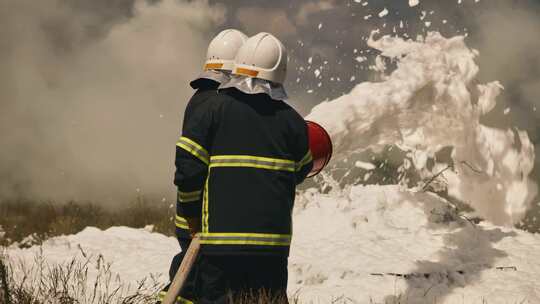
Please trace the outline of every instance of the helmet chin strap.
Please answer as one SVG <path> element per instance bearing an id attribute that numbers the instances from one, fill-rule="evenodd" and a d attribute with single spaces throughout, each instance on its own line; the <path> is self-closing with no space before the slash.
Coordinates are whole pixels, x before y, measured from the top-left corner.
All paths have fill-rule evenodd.
<path id="1" fill-rule="evenodd" d="M 283 85 L 270 82 L 270 81 L 262 79 L 236 75 L 232 75 L 229 81 L 221 84 L 219 88 L 220 89 L 232 88 L 233 87 L 239 90 L 244 93 L 249 94 L 265 94 L 274 100 L 287 100 L 288 96 Z"/>

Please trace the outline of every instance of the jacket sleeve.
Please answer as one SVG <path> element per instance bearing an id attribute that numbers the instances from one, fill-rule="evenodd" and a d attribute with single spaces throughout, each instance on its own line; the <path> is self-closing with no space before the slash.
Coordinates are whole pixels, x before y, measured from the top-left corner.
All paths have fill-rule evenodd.
<path id="1" fill-rule="evenodd" d="M 182 134 L 176 145 L 176 156 L 175 160 L 176 170 L 174 180 L 174 184 L 178 187 L 177 204 L 178 212 L 184 216 L 189 218 L 200 217 L 201 214 L 203 190 L 208 171 L 209 159 L 209 154 L 210 132 L 212 121 L 212 115 L 208 100 L 202 102 L 194 103 L 192 98 L 185 111 Z"/>
<path id="2" fill-rule="evenodd" d="M 296 132 L 294 155 L 295 156 L 296 168 L 295 176 L 297 185 L 301 184 L 305 179 L 312 169 L 313 165 L 313 161 L 311 152 L 309 148 L 308 132 L 306 122 L 300 117 L 301 121 L 298 125 Z"/>

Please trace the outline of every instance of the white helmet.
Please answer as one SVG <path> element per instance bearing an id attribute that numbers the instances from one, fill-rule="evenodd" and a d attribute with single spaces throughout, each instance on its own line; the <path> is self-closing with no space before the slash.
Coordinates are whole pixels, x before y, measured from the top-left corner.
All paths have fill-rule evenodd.
<path id="1" fill-rule="evenodd" d="M 287 65 L 287 51 L 281 41 L 271 34 L 262 32 L 248 39 L 240 49 L 235 58 L 235 62 L 233 74 L 240 75 L 267 80 L 279 84 L 283 84 L 286 77 Z"/>
<path id="2" fill-rule="evenodd" d="M 232 71 L 234 64 L 234 59 L 239 49 L 246 41 L 248 37 L 240 31 L 233 29 L 228 29 L 219 33 L 210 43 L 208 47 L 206 61 L 204 66 L 204 70 L 225 70 Z"/>

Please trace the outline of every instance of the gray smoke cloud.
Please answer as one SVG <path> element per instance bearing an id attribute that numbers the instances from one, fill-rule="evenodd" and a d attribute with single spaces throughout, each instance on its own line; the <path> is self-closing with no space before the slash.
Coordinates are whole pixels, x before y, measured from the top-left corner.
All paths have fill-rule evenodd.
<path id="1" fill-rule="evenodd" d="M 64 200 L 68 199 L 114 201 L 132 198 L 140 191 L 147 194 L 173 195 L 172 179 L 175 142 L 179 134 L 183 108 L 192 93 L 188 83 L 200 71 L 208 43 L 225 17 L 225 8 L 219 5 L 209 5 L 207 1 L 164 0 L 159 2 L 138 0 L 107 1 L 43 0 L 0 0 L 0 198 L 23 196 L 40 199 Z"/>
<path id="2" fill-rule="evenodd" d="M 481 52 L 478 61 L 483 82 L 498 80 L 507 88 L 499 99 L 501 104 L 485 120 L 487 125 L 505 128 L 516 126 L 527 130 L 533 142 L 539 143 L 540 112 L 532 109 L 540 107 L 540 40 L 536 39 L 540 26 L 540 10 L 537 1 L 527 0 L 453 1 L 422 0 L 418 6 L 410 7 L 407 1 L 380 0 L 364 6 L 359 3 L 328 0 L 312 1 L 274 1 L 255 4 L 251 1 L 189 0 L 0 0 L 0 197 L 26 196 L 39 198 L 66 199 L 118 200 L 135 195 L 138 188 L 144 193 L 172 194 L 173 153 L 184 106 L 192 92 L 187 83 L 199 72 L 208 42 L 219 28 L 236 27 L 251 35 L 260 30 L 270 31 L 282 38 L 289 48 L 291 56 L 287 87 L 293 104 L 303 113 L 308 113 L 311 107 L 325 99 L 333 99 L 347 92 L 359 82 L 370 79 L 371 71 L 366 67 L 373 62 L 375 53 L 362 53 L 370 59 L 360 64 L 355 59 L 360 51 L 368 49 L 364 39 L 372 30 L 379 29 L 384 34 L 408 35 L 413 37 L 431 30 L 439 31 L 448 37 L 468 32 L 467 43 Z M 385 7 L 390 14 L 382 19 L 376 16 Z M 537 173 L 540 163 L 540 146 L 537 144 Z M 502 115 L 506 106 L 511 108 L 509 115 Z M 316 68 L 322 71 L 320 77 L 313 74 Z M 430 27 L 425 27 L 424 21 L 432 22 Z M 339 76 L 342 81 L 330 81 Z M 375 16 L 365 20 L 366 14 Z"/>
<path id="3" fill-rule="evenodd" d="M 540 184 L 540 129 L 540 41 L 537 37 L 540 33 L 540 4 L 531 2 L 516 1 L 499 4 L 477 16 L 477 31 L 472 38 L 480 52 L 478 59 L 482 78 L 500 80 L 506 89 L 498 99 L 501 103 L 491 114 L 486 117 L 486 124 L 505 127 L 513 126 L 526 130 L 535 146 L 536 157 L 533 178 Z M 536 201 L 524 222 L 526 227 L 534 231 L 540 231 L 537 219 L 540 215 L 540 206 Z M 505 109 L 509 109 L 511 111 L 505 115 Z"/>
<path id="4" fill-rule="evenodd" d="M 540 108 L 540 50 L 540 40 L 536 38 L 540 33 L 540 6 L 521 7 L 506 5 L 493 8 L 478 16 L 477 21 L 477 31 L 474 35 L 473 40 L 480 52 L 478 59 L 481 69 L 481 77 L 501 80 L 502 84 L 506 86 L 506 91 L 502 98 L 505 107 L 511 107 L 512 113 L 506 121 L 512 120 L 512 124 L 529 130 L 530 135 L 536 140 L 538 136 L 536 128 L 540 119 L 540 112 L 533 109 Z"/>

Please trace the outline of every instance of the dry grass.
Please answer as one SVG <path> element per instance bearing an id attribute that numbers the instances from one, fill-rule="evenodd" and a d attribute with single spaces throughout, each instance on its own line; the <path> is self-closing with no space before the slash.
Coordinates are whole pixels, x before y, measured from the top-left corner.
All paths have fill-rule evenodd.
<path id="1" fill-rule="evenodd" d="M 262 291 L 251 292 L 235 296 L 231 294 L 229 296 L 229 303 L 248 304 L 266 304 L 270 303 L 277 304 L 283 304 L 287 303 L 294 304 L 299 304 L 297 296 L 287 302 L 287 298 L 284 296 L 275 296 L 264 290 L 260 290 Z"/>
<path id="2" fill-rule="evenodd" d="M 52 265 L 47 263 L 43 256 L 36 256 L 34 261 L 20 261 L 16 262 L 0 255 L 0 303 L 9 304 L 43 304 L 47 303 L 70 304 L 147 304 L 156 303 L 156 296 L 164 285 L 158 283 L 157 278 L 151 276 L 138 282 L 136 286 L 128 287 L 116 276 L 110 270 L 110 264 L 103 260 L 103 256 L 93 257 L 86 256 L 83 251 L 83 258 L 74 258 L 66 263 Z M 236 296 L 229 295 L 229 303 L 242 304 L 275 304 L 288 303 L 295 304 L 299 303 L 297 294 L 287 302 L 286 298 L 273 296 L 269 293 L 263 291 L 248 293 Z"/>
<path id="3" fill-rule="evenodd" d="M 170 236 L 174 235 L 174 226 L 173 221 L 174 207 L 167 203 L 159 201 L 150 201 L 140 197 L 120 208 L 114 209 L 105 209 L 98 204 L 87 202 L 69 202 L 62 204 L 29 200 L 0 201 L 0 226 L 3 231 L 0 237 L 0 245 L 5 246 L 17 241 L 22 248 L 42 243 L 46 239 L 54 236 L 74 234 L 89 226 L 105 229 L 114 226 L 125 226 L 137 228 L 142 228 L 148 225 L 154 225 L 154 231 Z"/>
<path id="4" fill-rule="evenodd" d="M 11 304 L 43 304 L 47 303 L 70 304 L 147 304 L 154 303 L 156 293 L 162 286 L 152 277 L 139 281 L 137 286 L 126 286 L 121 282 L 119 277 L 114 276 L 110 269 L 110 264 L 105 262 L 101 256 L 95 257 L 74 258 L 63 264 L 48 264 L 42 256 L 36 256 L 34 261 L 14 261 L 0 255 L 0 303 Z"/>

